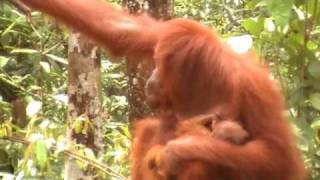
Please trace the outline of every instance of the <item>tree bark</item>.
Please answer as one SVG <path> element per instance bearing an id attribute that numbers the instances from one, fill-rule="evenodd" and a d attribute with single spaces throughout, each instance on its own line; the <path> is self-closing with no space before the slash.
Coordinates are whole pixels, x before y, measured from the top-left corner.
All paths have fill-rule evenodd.
<path id="1" fill-rule="evenodd" d="M 22 97 L 17 97 L 16 99 L 11 101 L 12 109 L 12 123 L 16 125 L 21 128 L 24 128 L 28 123 L 26 109 L 27 105 L 25 101 Z"/>
<path id="2" fill-rule="evenodd" d="M 100 118 L 101 108 L 100 95 L 101 97 L 100 68 L 101 64 L 100 60 L 98 47 L 94 44 L 90 42 L 78 33 L 71 33 L 69 38 L 68 49 L 68 93 L 69 97 L 68 116 L 68 125 L 67 136 L 68 142 L 75 142 L 86 146 L 93 150 L 95 154 L 99 156 L 103 153 L 103 136 L 102 127 L 103 125 L 102 118 Z M 97 174 L 91 169 L 87 170 L 83 170 L 78 167 L 74 159 L 69 158 L 66 162 L 65 169 L 65 180 L 86 180 L 97 179 L 93 177 Z M 83 119 L 81 127 L 81 132 L 75 132 L 74 126 L 75 122 L 80 117 Z"/>
<path id="3" fill-rule="evenodd" d="M 155 65 L 153 59 L 138 59 L 135 57 L 129 57 L 126 62 L 127 66 L 128 84 L 128 92 L 129 112 L 129 116 L 128 118 L 130 122 L 143 118 L 152 114 L 151 110 L 145 103 L 145 98 L 144 89 L 146 81 L 149 77 Z M 145 12 L 149 13 L 153 17 L 159 19 L 166 20 L 171 18 L 173 14 L 173 6 L 174 1 L 172 0 L 123 0 L 122 5 L 129 13 L 136 14 L 140 14 Z"/>

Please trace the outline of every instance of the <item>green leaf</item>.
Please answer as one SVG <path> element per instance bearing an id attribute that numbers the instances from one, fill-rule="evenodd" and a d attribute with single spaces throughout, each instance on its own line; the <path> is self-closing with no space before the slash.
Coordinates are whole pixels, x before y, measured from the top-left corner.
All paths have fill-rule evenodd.
<path id="1" fill-rule="evenodd" d="M 304 45 L 304 35 L 302 34 L 293 34 L 288 38 L 290 45 L 292 42 L 295 47 L 296 48 L 298 47 L 296 46 L 300 47 L 297 45 Z"/>
<path id="2" fill-rule="evenodd" d="M 252 37 L 249 35 L 242 35 L 240 36 L 233 36 L 228 38 L 226 42 L 231 48 L 232 49 L 236 52 L 241 54 L 244 53 L 248 52 L 251 47 L 252 47 L 253 41 Z"/>
<path id="3" fill-rule="evenodd" d="M 84 148 L 84 153 L 86 157 L 93 159 L 95 158 L 94 152 L 89 148 Z"/>
<path id="4" fill-rule="evenodd" d="M 75 133 L 79 134 L 80 133 L 81 133 L 82 126 L 82 122 L 80 121 L 75 121 L 74 126 Z"/>
<path id="5" fill-rule="evenodd" d="M 320 62 L 318 61 L 313 61 L 309 64 L 308 69 L 308 71 L 312 77 L 317 78 L 315 79 L 320 79 Z"/>
<path id="6" fill-rule="evenodd" d="M 57 62 L 67 65 L 68 63 L 69 62 L 65 59 L 52 54 L 46 54 L 46 56 Z"/>
<path id="7" fill-rule="evenodd" d="M 16 22 L 11 23 L 2 33 L 1 31 L 1 36 L 3 36 L 7 34 L 13 29 L 16 24 Z"/>
<path id="8" fill-rule="evenodd" d="M 313 93 L 315 94 L 311 94 L 309 99 L 311 103 L 312 106 L 316 109 L 320 111 L 320 93 Z"/>
<path id="9" fill-rule="evenodd" d="M 33 49 L 15 49 L 13 50 L 9 53 L 14 54 L 20 54 L 18 53 L 25 54 L 33 54 L 38 53 L 38 51 Z"/>
<path id="10" fill-rule="evenodd" d="M 259 36 L 259 35 L 264 29 L 264 19 L 262 18 L 247 18 L 249 19 L 245 19 L 242 23 L 242 26 L 249 32 L 253 35 L 258 36 Z"/>
<path id="11" fill-rule="evenodd" d="M 83 116 L 81 116 L 77 117 L 74 121 L 74 125 L 73 123 L 75 133 L 79 134 L 80 133 L 81 133 L 83 128 L 83 124 L 85 120 Z"/>
<path id="12" fill-rule="evenodd" d="M 4 128 L 0 128 L 0 138 L 2 138 L 6 136 L 7 134 L 6 129 Z"/>
<path id="13" fill-rule="evenodd" d="M 311 128 L 315 130 L 319 130 L 320 128 L 320 119 L 316 119 L 311 125 Z"/>
<path id="14" fill-rule="evenodd" d="M 27 111 L 27 115 L 30 117 L 33 117 L 34 116 L 40 111 L 42 106 L 42 102 L 34 100 L 31 100 L 27 106 L 26 111 Z"/>
<path id="15" fill-rule="evenodd" d="M 45 168 L 48 160 L 48 153 L 46 145 L 44 141 L 42 140 L 38 140 L 36 143 L 35 149 L 35 153 L 37 165 L 39 165 L 40 168 L 43 169 Z"/>
<path id="16" fill-rule="evenodd" d="M 288 21 L 291 14 L 291 12 L 293 5 L 293 0 L 281 0 L 283 1 L 277 0 L 265 0 L 268 9 L 272 15 L 273 19 L 275 20 L 276 24 L 283 28 L 284 26 L 288 24 Z"/>
<path id="17" fill-rule="evenodd" d="M 40 62 L 40 64 L 44 71 L 48 73 L 50 72 L 50 64 L 46 62 Z"/>
<path id="18" fill-rule="evenodd" d="M 250 9 L 255 9 L 256 7 L 263 6 L 263 3 L 260 3 L 263 1 L 259 0 L 250 0 L 252 1 L 248 1 L 246 4 L 246 8 L 247 7 Z"/>
<path id="19" fill-rule="evenodd" d="M 313 41 L 308 41 L 307 43 L 307 47 L 309 50 L 313 50 L 312 51 L 317 49 L 318 48 L 318 44 Z"/>
<path id="20" fill-rule="evenodd" d="M 4 67 L 6 65 L 9 60 L 8 58 L 4 56 L 0 56 L 0 68 Z"/>
<path id="21" fill-rule="evenodd" d="M 301 134 L 302 133 L 304 138 L 309 141 L 311 138 L 312 140 L 313 135 L 312 130 L 310 126 L 310 124 L 305 121 L 302 120 L 294 119 L 294 121 L 293 121 L 296 126 L 297 124 L 297 127 L 301 130 Z"/>
<path id="22" fill-rule="evenodd" d="M 0 176 L 2 179 L 3 180 L 12 180 L 16 179 L 14 175 L 15 174 L 11 174 L 6 172 L 0 172 Z"/>
<path id="23" fill-rule="evenodd" d="M 264 27 L 267 31 L 272 32 L 274 32 L 276 27 L 275 26 L 275 25 L 272 19 L 270 18 L 266 18 L 264 22 Z"/>

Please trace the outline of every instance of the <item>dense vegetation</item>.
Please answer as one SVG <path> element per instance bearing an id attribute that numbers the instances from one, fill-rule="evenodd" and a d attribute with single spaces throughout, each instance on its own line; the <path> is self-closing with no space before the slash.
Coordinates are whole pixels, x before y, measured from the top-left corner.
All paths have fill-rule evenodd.
<path id="1" fill-rule="evenodd" d="M 14 177 L 18 179 L 62 179 L 65 142 L 65 137 L 67 110 L 67 48 L 68 32 L 63 28 L 45 18 L 39 12 L 33 12 L 31 20 L 12 6 L 2 1 L 0 5 L 0 139 L 0 177 L 10 179 Z M 320 2 L 316 0 L 288 0 L 284 1 L 274 0 L 175 0 L 175 13 L 177 17 L 184 17 L 198 20 L 217 29 L 225 39 L 235 47 L 251 46 L 269 67 L 274 78 L 278 80 L 287 101 L 288 110 L 287 114 L 298 137 L 297 146 L 302 150 L 306 164 L 310 171 L 310 179 L 315 180 L 320 179 L 320 35 Z M 106 150 L 104 156 L 96 161 L 104 162 L 115 171 L 124 176 L 128 176 L 128 149 L 130 145 L 130 136 L 127 119 L 128 107 L 126 96 L 127 83 L 124 64 L 114 64 L 109 61 L 107 56 L 102 56 L 102 77 L 103 91 L 102 102 L 104 113 L 103 117 L 107 122 L 104 126 Z M 26 108 L 13 108 L 12 100 L 19 101 L 19 97 L 27 102 Z M 26 109 L 28 122 L 12 122 L 21 119 L 15 116 Z M 90 149 L 81 146 L 78 153 L 94 159 Z M 4 138 L 14 132 L 24 137 L 24 141 Z M 73 125 L 77 128 L 84 119 L 80 119 Z M 112 179 L 112 175 L 102 174 Z M 85 167 L 87 163 L 78 163 Z"/>

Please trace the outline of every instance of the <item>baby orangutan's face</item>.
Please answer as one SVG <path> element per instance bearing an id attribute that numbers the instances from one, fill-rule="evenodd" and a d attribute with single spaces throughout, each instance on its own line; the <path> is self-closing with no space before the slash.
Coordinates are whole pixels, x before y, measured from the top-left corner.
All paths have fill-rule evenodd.
<path id="1" fill-rule="evenodd" d="M 194 134 L 209 135 L 215 138 L 219 138 L 219 139 L 227 141 L 234 144 L 239 145 L 245 143 L 249 136 L 248 132 L 236 121 L 230 120 L 222 120 L 218 119 L 215 115 L 200 115 L 179 122 L 176 133 L 177 137 L 188 134 Z"/>

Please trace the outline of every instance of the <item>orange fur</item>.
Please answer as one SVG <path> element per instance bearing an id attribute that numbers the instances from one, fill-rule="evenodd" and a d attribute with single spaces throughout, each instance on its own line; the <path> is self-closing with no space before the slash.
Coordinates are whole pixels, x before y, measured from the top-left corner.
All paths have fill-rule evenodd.
<path id="1" fill-rule="evenodd" d="M 305 174 L 302 162 L 296 149 L 289 122 L 283 115 L 285 108 L 281 94 L 270 79 L 268 71 L 254 63 L 246 60 L 247 56 L 241 56 L 231 51 L 220 39 L 217 33 L 194 21 L 183 19 L 175 19 L 164 22 L 156 21 L 145 15 L 141 16 L 131 16 L 106 4 L 101 0 L 48 0 L 22 0 L 25 4 L 49 14 L 60 21 L 90 37 L 102 45 L 115 56 L 131 56 L 153 58 L 156 62 L 156 67 L 159 72 L 155 79 L 159 79 L 161 92 L 154 92 L 159 94 L 158 99 L 153 99 L 157 104 L 157 108 L 163 111 L 170 110 L 183 119 L 197 115 L 218 112 L 226 119 L 235 119 L 246 129 L 252 139 L 245 144 L 240 146 L 205 135 L 184 135 L 180 137 L 174 137 L 175 127 L 177 123 L 177 119 L 162 117 L 153 125 L 140 124 L 136 136 L 136 140 L 133 147 L 133 180 L 159 180 L 148 168 L 144 159 L 150 150 L 155 153 L 164 164 L 175 165 L 180 162 L 191 162 L 184 168 L 180 168 L 181 178 L 175 177 L 179 180 L 191 179 L 196 180 L 221 179 L 234 180 L 302 180 Z M 206 177 L 196 176 L 198 170 L 210 174 Z M 206 167 L 197 166 L 198 162 L 206 164 Z M 170 169 L 176 170 L 176 167 L 171 167 Z"/>
<path id="2" fill-rule="evenodd" d="M 188 135 L 191 136 L 203 136 L 215 138 L 220 139 L 233 144 L 240 145 L 245 143 L 249 139 L 248 134 L 241 126 L 237 121 L 227 120 L 221 120 L 215 115 L 208 114 L 210 115 L 198 115 L 194 117 L 187 119 L 179 121 L 174 132 L 174 137 L 179 137 Z M 147 154 L 145 161 L 154 172 L 157 175 L 165 179 L 176 178 L 174 179 L 184 180 L 189 178 L 196 179 L 210 179 L 210 177 L 219 177 L 218 173 L 207 167 L 213 167 L 208 164 L 201 161 L 189 163 L 177 163 L 169 159 L 172 157 L 167 157 L 169 161 L 165 160 L 161 160 L 165 156 L 161 156 L 163 150 L 165 150 L 164 146 L 154 146 Z M 180 171 L 182 168 L 184 173 L 176 175 L 176 173 Z M 175 164 L 167 164 L 171 162 Z M 139 127 L 143 127 L 140 124 Z M 144 142 L 150 142 L 149 140 Z"/>
<path id="3" fill-rule="evenodd" d="M 238 145 L 243 144 L 248 140 L 249 136 L 245 129 L 243 129 L 239 123 L 237 121 L 228 119 L 229 120 L 222 120 L 218 118 L 214 115 L 208 114 L 210 115 L 200 115 L 193 117 L 189 119 L 183 120 L 178 123 L 177 128 L 175 133 L 177 138 L 178 137 L 188 135 L 196 134 L 212 136 L 212 137 L 230 142 L 230 143 Z"/>

